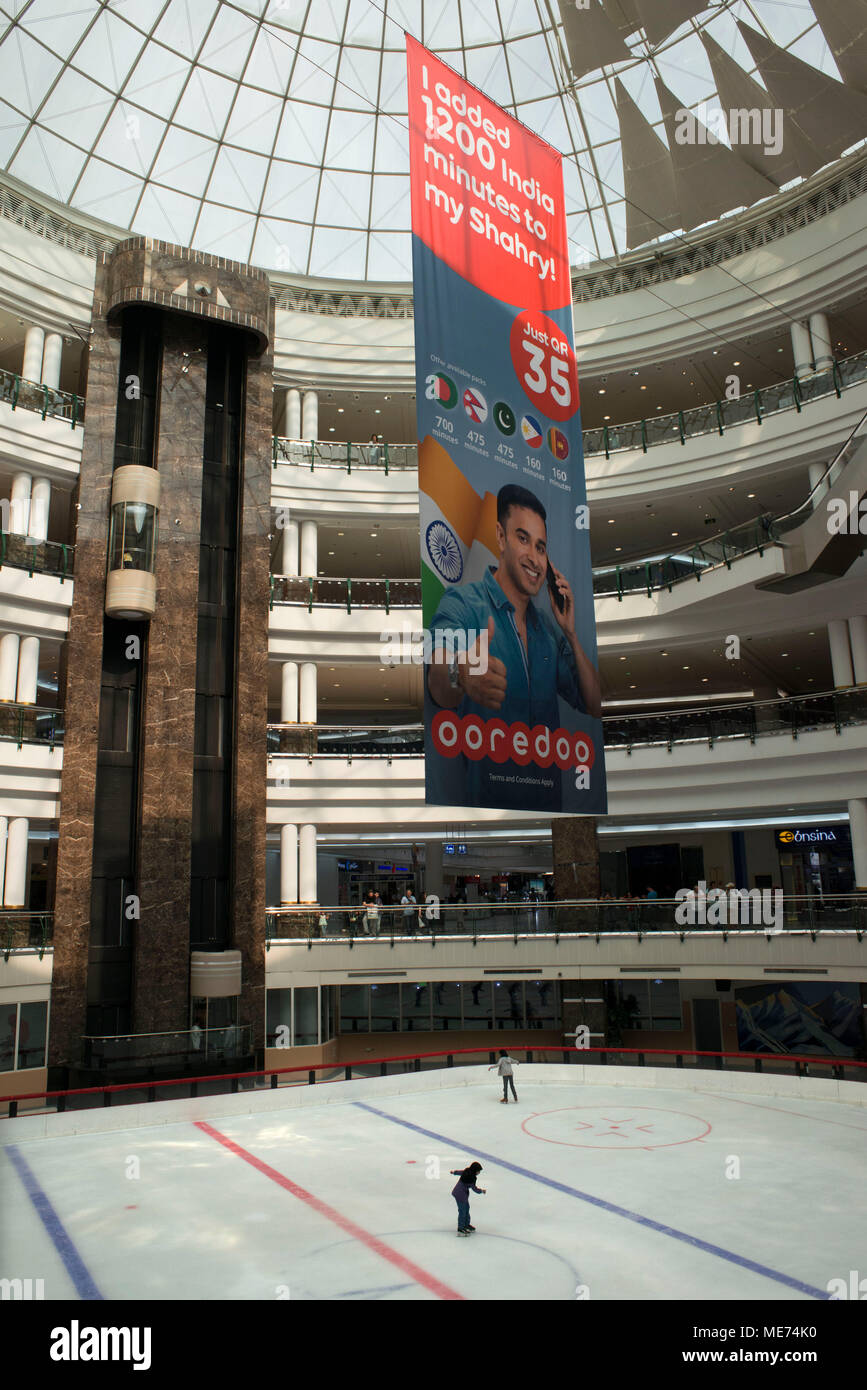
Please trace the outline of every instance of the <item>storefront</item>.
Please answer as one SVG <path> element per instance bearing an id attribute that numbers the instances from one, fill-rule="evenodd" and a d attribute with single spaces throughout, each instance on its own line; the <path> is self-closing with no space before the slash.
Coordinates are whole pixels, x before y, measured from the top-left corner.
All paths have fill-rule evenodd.
<path id="1" fill-rule="evenodd" d="M 854 892 L 854 872 L 850 831 L 848 825 L 837 823 L 795 827 L 783 826 L 775 829 L 775 840 L 779 858 L 780 872 L 779 882 L 786 895 L 823 897 Z"/>

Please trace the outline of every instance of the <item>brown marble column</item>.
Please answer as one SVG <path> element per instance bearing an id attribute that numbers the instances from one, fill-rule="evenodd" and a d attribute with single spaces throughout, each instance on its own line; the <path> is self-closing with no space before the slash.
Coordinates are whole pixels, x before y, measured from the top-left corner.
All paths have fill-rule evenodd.
<path id="1" fill-rule="evenodd" d="M 88 370 L 87 416 L 77 497 L 73 602 L 65 651 L 65 729 L 57 860 L 53 968 L 48 1062 L 50 1067 L 73 1065 L 80 1061 L 86 1022 L 95 787 L 97 768 L 106 565 L 120 353 L 120 328 L 108 325 L 102 315 L 107 279 L 107 257 L 102 257 L 97 266 Z"/>
<path id="2" fill-rule="evenodd" d="M 244 450 L 239 491 L 240 516 L 237 597 L 236 729 L 234 755 L 233 945 L 242 952 L 242 991 L 238 1021 L 251 1025 L 254 1048 L 265 1047 L 265 995 L 267 726 L 268 647 L 272 409 L 273 359 L 269 350 L 259 358 L 249 358 L 246 389 Z"/>
<path id="3" fill-rule="evenodd" d="M 552 821 L 552 844 L 555 893 L 557 900 L 598 899 L 600 890 L 599 853 L 596 829 L 597 823 L 595 817 L 558 817 Z"/>
<path id="4" fill-rule="evenodd" d="M 134 1032 L 162 1032 L 189 1027 L 190 887 L 200 540 L 207 353 L 205 324 L 188 317 L 165 316 L 157 457 L 161 489 L 159 535 L 156 550 L 157 605 L 149 630 L 143 705 L 138 888 L 142 912 L 135 938 L 133 1025 Z"/>

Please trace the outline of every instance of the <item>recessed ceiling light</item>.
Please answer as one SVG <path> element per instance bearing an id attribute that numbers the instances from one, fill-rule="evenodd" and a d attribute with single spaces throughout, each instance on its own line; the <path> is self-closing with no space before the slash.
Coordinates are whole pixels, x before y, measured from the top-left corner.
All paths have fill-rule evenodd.
<path id="1" fill-rule="evenodd" d="M 340 407 L 339 409 L 338 407 L 337 413 L 344 413 L 344 408 Z"/>
<path id="2" fill-rule="evenodd" d="M 666 657 L 670 654 L 666 651 L 662 651 L 661 650 L 660 655 L 664 657 Z"/>
<path id="3" fill-rule="evenodd" d="M 608 519 L 608 524 L 615 524 L 613 517 L 612 519 Z"/>
<path id="4" fill-rule="evenodd" d="M 619 553 L 622 551 L 622 547 L 619 546 L 615 548 L 615 553 Z"/>
<path id="5" fill-rule="evenodd" d="M 329 551 L 328 554 L 330 556 L 334 556 L 335 554 L 335 552 L 333 551 Z"/>
<path id="6" fill-rule="evenodd" d="M 709 679 L 710 678 L 704 677 L 706 678 L 702 678 L 702 683 L 707 683 Z"/>
<path id="7" fill-rule="evenodd" d="M 751 493 L 747 495 L 749 499 L 754 499 L 756 495 L 753 493 Z"/>
<path id="8" fill-rule="evenodd" d="M 740 366 L 741 364 L 740 360 L 737 360 L 733 362 L 734 367 L 735 366 Z"/>
<path id="9" fill-rule="evenodd" d="M 611 416 L 609 415 L 605 415 L 604 418 L 605 421 L 610 420 Z"/>
<path id="10" fill-rule="evenodd" d="M 690 668 L 690 666 L 689 665 L 685 665 L 681 668 L 684 670 L 689 670 Z"/>
<path id="11" fill-rule="evenodd" d="M 374 413 L 379 414 L 381 413 L 381 410 L 378 408 L 376 408 L 374 412 Z"/>
<path id="12" fill-rule="evenodd" d="M 680 533 L 676 531 L 671 533 L 672 537 L 678 537 Z"/>
<path id="13" fill-rule="evenodd" d="M 631 684 L 629 688 L 631 689 L 635 689 L 637 688 L 635 684 Z"/>
<path id="14" fill-rule="evenodd" d="M 643 383 L 640 387 L 641 390 L 646 390 L 647 388 L 648 387 L 644 384 Z"/>
<path id="15" fill-rule="evenodd" d="M 622 661 L 626 661 L 628 658 L 625 656 L 621 656 L 619 659 Z"/>
<path id="16" fill-rule="evenodd" d="M 600 388 L 598 393 L 601 395 L 602 394 L 606 394 L 606 392 L 605 388 Z"/>

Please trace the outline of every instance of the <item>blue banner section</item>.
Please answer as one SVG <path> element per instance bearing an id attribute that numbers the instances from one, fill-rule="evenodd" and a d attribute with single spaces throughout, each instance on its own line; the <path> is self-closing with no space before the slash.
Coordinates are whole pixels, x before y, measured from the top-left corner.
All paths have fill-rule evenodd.
<path id="1" fill-rule="evenodd" d="M 587 507 L 570 306 L 543 312 L 491 297 L 455 273 L 414 235 L 416 380 L 424 621 L 431 664 L 425 668 L 426 800 L 427 804 L 595 814 L 607 809 Z"/>

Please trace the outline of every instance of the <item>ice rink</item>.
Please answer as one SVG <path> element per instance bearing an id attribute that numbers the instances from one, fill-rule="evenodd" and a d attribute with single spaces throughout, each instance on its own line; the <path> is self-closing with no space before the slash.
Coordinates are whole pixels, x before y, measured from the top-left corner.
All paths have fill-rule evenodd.
<path id="1" fill-rule="evenodd" d="M 0 1277 L 42 1278 L 45 1299 L 379 1300 L 424 1299 L 828 1299 L 828 1283 L 863 1267 L 867 1221 L 863 1197 L 867 1107 L 834 1099 L 836 1083 L 802 1084 L 761 1077 L 647 1072 L 642 1085 L 571 1079 L 584 1068 L 527 1066 L 517 1070 L 518 1103 L 501 1104 L 497 1079 L 480 1068 L 144 1106 L 48 1118 L 51 1124 L 117 1126 L 86 1133 L 32 1137 L 46 1122 L 35 1116 L 0 1122 Z M 450 1171 L 475 1159 L 487 1194 L 470 1198 L 475 1235 L 458 1237 Z M 777 1086 L 777 1095 L 757 1090 L 760 1082 Z"/>

